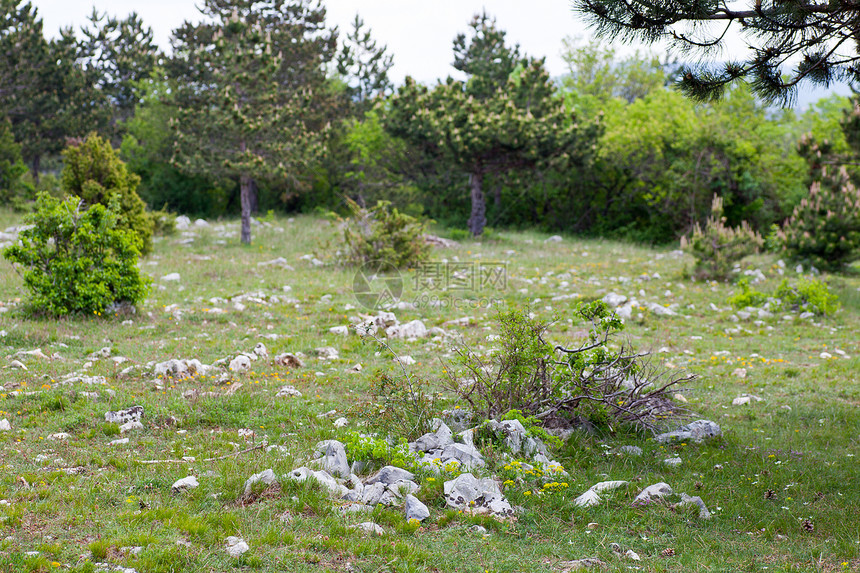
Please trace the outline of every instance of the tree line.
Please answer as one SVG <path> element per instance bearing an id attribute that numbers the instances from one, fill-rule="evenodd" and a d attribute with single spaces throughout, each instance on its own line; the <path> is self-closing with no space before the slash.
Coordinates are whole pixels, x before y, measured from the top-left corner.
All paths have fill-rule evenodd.
<path id="1" fill-rule="evenodd" d="M 59 194 L 60 151 L 94 131 L 110 141 L 140 183 L 137 191 L 150 208 L 211 217 L 242 214 L 242 240 L 250 243 L 250 217 L 254 212 L 344 210 L 349 200 L 368 206 L 387 199 L 407 213 L 426 216 L 475 236 L 490 228 L 533 228 L 661 242 L 673 241 L 709 216 L 713 197 L 720 196 L 729 226 L 744 220 L 763 232 L 786 219 L 805 196 L 816 173 L 809 141 L 832 151 L 831 157 L 848 157 L 853 151 L 848 98 L 830 97 L 801 115 L 761 104 L 744 83 L 722 87 L 720 100 L 695 101 L 673 87 L 684 69 L 645 52 L 623 57 L 602 43 L 568 40 L 563 48 L 568 70 L 560 77 L 550 78 L 543 58 L 523 53 L 487 13 L 478 14 L 453 41 L 452 62 L 464 80 L 449 78 L 427 86 L 409 77 L 396 88 L 388 77 L 393 58 L 358 17 L 346 34 L 328 25 L 324 6 L 318 0 L 204 0 L 200 22 L 186 22 L 173 31 L 169 53 L 154 44 L 152 30 L 135 14 L 120 18 L 94 12 L 81 30 L 63 29 L 57 38 L 46 39 L 39 14 L 29 1 L 0 0 L 0 200 L 26 210 L 40 190 Z"/>

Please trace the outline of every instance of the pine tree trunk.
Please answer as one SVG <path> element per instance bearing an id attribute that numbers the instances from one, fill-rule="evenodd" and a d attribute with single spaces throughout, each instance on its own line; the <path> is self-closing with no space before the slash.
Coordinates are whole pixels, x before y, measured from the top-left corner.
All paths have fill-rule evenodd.
<path id="1" fill-rule="evenodd" d="M 42 159 L 38 153 L 33 156 L 31 167 L 31 172 L 35 185 L 38 186 L 39 182 L 40 159 Z"/>
<path id="2" fill-rule="evenodd" d="M 486 222 L 486 205 L 482 187 L 483 174 L 481 168 L 476 168 L 470 175 L 471 199 L 471 216 L 468 223 L 470 231 L 474 237 L 480 236 L 483 232 Z"/>
<path id="3" fill-rule="evenodd" d="M 243 173 L 240 177 L 240 191 L 241 213 L 241 240 L 243 244 L 251 244 L 251 198 L 253 181 L 250 176 Z"/>
<path id="4" fill-rule="evenodd" d="M 250 211 L 253 215 L 259 213 L 258 185 L 257 185 L 256 181 L 252 179 L 250 183 Z"/>

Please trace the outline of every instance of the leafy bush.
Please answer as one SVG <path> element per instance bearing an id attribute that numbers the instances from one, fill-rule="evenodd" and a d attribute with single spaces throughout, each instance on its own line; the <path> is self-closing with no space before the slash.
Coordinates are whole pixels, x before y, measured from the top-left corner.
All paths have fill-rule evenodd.
<path id="1" fill-rule="evenodd" d="M 402 213 L 385 201 L 378 201 L 376 206 L 369 209 L 363 208 L 353 201 L 348 201 L 352 215 L 345 223 L 343 236 L 346 247 L 345 261 L 349 264 L 384 263 L 397 268 L 402 268 L 421 262 L 427 258 L 430 249 L 423 239 L 425 225 L 413 217 Z"/>
<path id="2" fill-rule="evenodd" d="M 840 270 L 857 257 L 860 250 L 860 190 L 852 184 L 844 168 L 835 172 L 822 170 L 822 179 L 812 184 L 808 195 L 795 208 L 791 216 L 786 220 L 777 236 L 784 252 L 793 260 L 811 264 L 821 269 Z"/>
<path id="3" fill-rule="evenodd" d="M 772 310 L 788 310 L 796 312 L 811 312 L 818 315 L 826 315 L 834 313 L 839 307 L 837 296 L 830 291 L 826 282 L 812 278 L 802 278 L 793 283 L 787 279 L 783 280 L 772 295 L 752 289 L 747 280 L 740 280 L 739 285 L 741 291 L 728 299 L 731 304 L 737 308 L 754 307 L 759 306 L 770 300 Z"/>
<path id="4" fill-rule="evenodd" d="M 711 215 L 707 220 L 704 231 L 696 222 L 690 238 L 682 237 L 681 248 L 697 259 L 693 275 L 699 279 L 727 279 L 730 275 L 734 264 L 749 255 L 757 252 L 764 244 L 762 237 L 749 226 L 746 221 L 742 221 L 740 227 L 732 228 L 725 225 L 726 219 L 723 215 L 723 199 L 715 195 L 712 202 Z"/>
<path id="5" fill-rule="evenodd" d="M 152 247 L 153 222 L 145 211 L 145 205 L 136 192 L 140 179 L 136 174 L 130 172 L 111 145 L 93 132 L 84 141 L 73 141 L 63 153 L 64 161 L 64 168 L 61 175 L 61 186 L 66 193 L 83 199 L 88 205 L 100 204 L 107 206 L 115 195 L 117 199 L 120 217 L 117 228 L 129 230 L 137 234 L 141 241 L 140 252 L 147 255 Z"/>
<path id="6" fill-rule="evenodd" d="M 790 284 L 788 280 L 783 280 L 776 290 L 774 296 L 782 302 L 783 308 L 801 312 L 812 312 L 819 315 L 833 314 L 839 307 L 837 296 L 830 292 L 828 285 L 823 281 L 812 278 L 801 278 L 795 284 Z"/>
<path id="7" fill-rule="evenodd" d="M 397 444 L 393 445 L 384 439 L 361 435 L 357 432 L 352 431 L 347 433 L 342 440 L 350 458 L 356 461 L 370 462 L 379 466 L 390 465 L 412 470 L 419 468 L 415 457 L 410 451 L 405 438 L 401 438 Z"/>
<path id="8" fill-rule="evenodd" d="M 176 233 L 176 214 L 168 211 L 166 205 L 157 211 L 152 211 L 148 213 L 153 225 L 153 231 L 155 235 L 162 235 L 160 236 L 172 235 Z"/>
<path id="9" fill-rule="evenodd" d="M 404 372 L 403 376 L 394 376 L 382 373 L 375 378 L 371 392 L 370 401 L 357 405 L 357 411 L 368 423 L 370 427 L 387 435 L 400 436 L 413 440 L 432 430 L 430 421 L 439 414 L 438 397 L 428 389 L 427 382 Z"/>
<path id="10" fill-rule="evenodd" d="M 739 292 L 729 297 L 728 302 L 736 308 L 756 307 L 766 302 L 769 297 L 765 293 L 752 289 L 747 278 L 743 278 L 738 282 Z"/>
<path id="11" fill-rule="evenodd" d="M 635 353 L 625 346 L 616 349 L 609 344 L 610 337 L 623 329 L 623 322 L 601 300 L 580 305 L 576 311 L 579 317 L 591 323 L 588 341 L 576 349 L 553 346 L 543 339 L 547 326 L 532 320 L 526 311 L 515 311 L 499 314 L 502 347 L 485 361 L 466 348 L 460 350 L 461 363 L 465 369 L 466 379 L 452 377 L 450 388 L 477 412 L 490 419 L 514 411 L 533 428 L 539 423 L 586 421 L 611 428 L 618 424 L 654 431 L 665 426 L 668 420 L 684 415 L 669 399 L 668 389 L 681 382 L 691 380 L 693 376 L 679 377 L 659 373 L 643 360 L 646 355 Z"/>
<path id="12" fill-rule="evenodd" d="M 141 239 L 136 234 L 120 228 L 117 201 L 112 201 L 108 207 L 97 204 L 83 211 L 81 199 L 72 196 L 62 201 L 42 192 L 37 198 L 36 212 L 27 218 L 32 227 L 21 232 L 19 243 L 6 248 L 2 254 L 11 262 L 24 267 L 22 275 L 30 296 L 29 304 L 32 310 L 58 316 L 73 313 L 102 314 L 112 303 L 126 303 L 135 304 L 144 298 L 148 290 L 149 279 L 141 275 L 137 266 Z"/>

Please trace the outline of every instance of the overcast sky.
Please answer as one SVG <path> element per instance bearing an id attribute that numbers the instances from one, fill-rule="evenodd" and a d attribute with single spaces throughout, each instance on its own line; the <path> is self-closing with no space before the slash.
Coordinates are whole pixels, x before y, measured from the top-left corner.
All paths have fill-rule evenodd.
<path id="1" fill-rule="evenodd" d="M 451 66 L 453 38 L 460 32 L 465 32 L 473 15 L 485 8 L 488 13 L 496 17 L 500 28 L 506 31 L 509 43 L 518 43 L 528 56 L 546 56 L 548 71 L 555 77 L 567 71 L 560 55 L 563 39 L 568 36 L 586 39 L 590 36 L 583 22 L 570 10 L 570 0 L 324 0 L 330 25 L 338 25 L 343 35 L 347 32 L 356 13 L 360 14 L 379 43 L 388 45 L 388 52 L 394 54 L 394 66 L 390 77 L 398 85 L 407 74 L 427 83 L 457 73 Z M 156 41 L 164 50 L 168 49 L 171 31 L 186 20 L 196 21 L 201 17 L 194 0 L 30 0 L 38 9 L 48 35 L 55 35 L 60 28 L 71 25 L 76 28 L 85 23 L 94 6 L 98 11 L 122 17 L 135 10 L 153 30 Z M 803 105 L 825 94 L 824 90 L 801 94 L 798 102 Z M 620 46 L 621 53 L 629 53 L 642 46 Z M 744 50 L 742 43 L 735 41 L 734 50 Z"/>
<path id="2" fill-rule="evenodd" d="M 399 84 L 407 74 L 426 82 L 452 74 L 452 42 L 457 33 L 466 31 L 472 16 L 484 8 L 497 18 L 498 25 L 508 33 L 509 43 L 518 43 L 527 54 L 534 56 L 546 56 L 550 73 L 555 76 L 566 71 L 560 54 L 565 36 L 588 36 L 585 26 L 572 12 L 568 0 L 491 0 L 324 0 L 330 24 L 338 25 L 343 35 L 347 32 L 356 13 L 360 14 L 379 42 L 387 45 L 394 57 L 393 80 Z M 168 48 L 171 31 L 185 20 L 196 20 L 200 18 L 194 0 L 31 0 L 43 18 L 46 34 L 53 35 L 62 27 L 72 25 L 77 28 L 86 21 L 94 6 L 100 11 L 123 17 L 133 11 L 137 12 L 146 24 L 152 27 L 157 43 L 164 49 Z"/>

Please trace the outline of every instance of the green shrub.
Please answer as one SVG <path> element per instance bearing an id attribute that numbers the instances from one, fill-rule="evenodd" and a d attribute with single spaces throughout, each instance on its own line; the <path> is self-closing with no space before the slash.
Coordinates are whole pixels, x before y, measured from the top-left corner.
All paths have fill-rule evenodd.
<path id="1" fill-rule="evenodd" d="M 769 296 L 759 291 L 752 289 L 749 284 L 749 279 L 743 278 L 738 282 L 739 292 L 729 297 L 728 302 L 736 308 L 756 307 L 765 303 Z"/>
<path id="2" fill-rule="evenodd" d="M 485 418 L 495 418 L 504 414 L 519 419 L 533 431 L 550 420 L 568 423 L 582 421 L 611 428 L 619 424 L 653 431 L 665 427 L 683 413 L 670 401 L 668 389 L 680 382 L 691 380 L 693 376 L 680 377 L 656 371 L 643 360 L 646 355 L 636 353 L 624 344 L 619 349 L 609 345 L 611 336 L 623 329 L 623 322 L 602 301 L 580 304 L 576 315 L 592 324 L 588 339 L 581 347 L 571 349 L 552 345 L 545 341 L 546 326 L 531 319 L 526 311 L 511 311 L 499 315 L 501 348 L 488 358 L 481 358 L 467 348 L 460 348 L 461 370 L 451 377 L 450 389 Z"/>
<path id="3" fill-rule="evenodd" d="M 823 170 L 821 180 L 812 184 L 808 195 L 795 208 L 790 218 L 786 220 L 777 236 L 783 251 L 793 260 L 811 264 L 821 269 L 832 270 L 841 270 L 860 254 L 860 190 L 852 184 L 844 168 L 836 172 Z"/>
<path id="4" fill-rule="evenodd" d="M 833 314 L 839 307 L 837 296 L 830 292 L 828 285 L 823 280 L 802 278 L 792 285 L 788 280 L 783 280 L 776 290 L 774 296 L 780 300 L 783 308 L 801 312 L 812 312 L 818 315 L 826 315 Z"/>
<path id="5" fill-rule="evenodd" d="M 406 439 L 401 437 L 399 442 L 393 446 L 387 439 L 376 438 L 362 435 L 352 430 L 346 434 L 342 440 L 350 459 L 357 461 L 370 462 L 379 466 L 390 465 L 412 470 L 419 469 L 415 456 L 410 452 Z"/>
<path id="6" fill-rule="evenodd" d="M 400 212 L 385 201 L 379 201 L 376 206 L 369 209 L 363 208 L 353 201 L 348 201 L 352 215 L 345 223 L 343 236 L 346 247 L 345 259 L 348 264 L 363 264 L 370 263 L 391 265 L 396 268 L 401 268 L 416 264 L 426 259 L 429 253 L 429 247 L 424 240 L 425 225 L 415 218 Z"/>
<path id="7" fill-rule="evenodd" d="M 681 248 L 697 259 L 693 274 L 697 279 L 727 279 L 731 274 L 733 265 L 748 255 L 756 253 L 764 244 L 762 237 L 743 220 L 740 227 L 732 228 L 725 225 L 726 219 L 723 215 L 723 199 L 715 195 L 712 203 L 711 216 L 707 219 L 704 231 L 699 225 L 695 224 L 690 238 L 682 237 Z"/>
<path id="8" fill-rule="evenodd" d="M 828 285 L 823 280 L 802 278 L 793 283 L 787 279 L 783 280 L 772 295 L 752 289 L 746 279 L 739 281 L 740 292 L 733 295 L 728 300 L 736 308 L 754 307 L 762 305 L 770 299 L 772 303 L 773 310 L 782 310 L 798 312 L 811 312 L 818 315 L 824 315 L 833 314 L 839 307 L 837 296 L 830 292 Z"/>
<path id="9" fill-rule="evenodd" d="M 117 228 L 129 230 L 137 234 L 141 241 L 140 250 L 141 254 L 150 253 L 152 246 L 153 222 L 145 211 L 145 205 L 136 191 L 141 178 L 130 172 L 111 145 L 93 132 L 85 140 L 74 142 L 63 151 L 64 167 L 61 176 L 61 187 L 67 194 L 81 198 L 88 205 L 100 204 L 107 206 L 113 197 L 117 198 L 120 217 Z"/>
<path id="10" fill-rule="evenodd" d="M 155 235 L 165 236 L 176 234 L 176 214 L 168 211 L 166 204 L 159 211 L 151 211 L 148 214 L 153 224 L 153 231 Z"/>
<path id="11" fill-rule="evenodd" d="M 73 197 L 61 201 L 42 192 L 37 198 L 36 212 L 26 218 L 32 227 L 21 232 L 19 243 L 6 248 L 3 254 L 9 261 L 24 268 L 22 274 L 25 286 L 30 292 L 29 305 L 32 311 L 58 316 L 73 313 L 101 314 L 113 303 L 136 304 L 144 298 L 148 290 L 149 279 L 141 276 L 137 266 L 139 253 L 140 237 L 118 227 L 118 207 L 116 199 L 107 207 L 97 204 L 83 211 L 81 199 Z"/>

